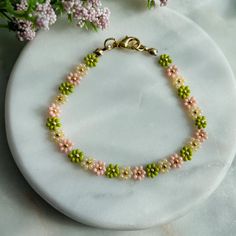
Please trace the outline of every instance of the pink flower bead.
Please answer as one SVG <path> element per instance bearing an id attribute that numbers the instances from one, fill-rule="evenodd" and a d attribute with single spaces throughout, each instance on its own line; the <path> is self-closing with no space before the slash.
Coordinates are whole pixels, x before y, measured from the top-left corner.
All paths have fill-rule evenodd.
<path id="1" fill-rule="evenodd" d="M 178 67 L 175 65 L 171 65 L 173 66 L 169 66 L 166 71 L 168 77 L 172 79 L 177 78 L 177 77 L 179 73 Z"/>
<path id="2" fill-rule="evenodd" d="M 146 172 L 143 168 L 143 166 L 136 166 L 138 167 L 134 167 L 132 171 L 133 173 L 133 178 L 136 180 L 141 180 L 145 178 Z"/>
<path id="3" fill-rule="evenodd" d="M 59 142 L 59 147 L 61 152 L 68 154 L 72 149 L 74 145 L 69 139 L 61 139 Z"/>
<path id="4" fill-rule="evenodd" d="M 184 106 L 189 109 L 196 106 L 197 105 L 197 101 L 196 101 L 195 97 L 191 96 L 193 97 L 187 98 L 184 100 Z"/>
<path id="5" fill-rule="evenodd" d="M 174 154 L 170 157 L 169 162 L 171 163 L 171 167 L 174 168 L 179 168 L 181 167 L 183 162 L 183 158 L 177 154 Z"/>
<path id="6" fill-rule="evenodd" d="M 96 174 L 97 175 L 99 176 L 104 175 L 104 174 L 106 170 L 105 162 L 101 161 L 98 161 L 94 163 L 93 170 Z"/>
<path id="7" fill-rule="evenodd" d="M 59 106 L 54 103 L 49 107 L 48 112 L 50 117 L 59 117 L 60 113 L 61 113 L 61 110 Z"/>
<path id="8" fill-rule="evenodd" d="M 203 142 L 208 139 L 208 135 L 206 131 L 203 129 L 198 129 L 195 135 L 197 139 L 201 142 Z"/>
<path id="9" fill-rule="evenodd" d="M 67 77 L 67 79 L 70 83 L 74 85 L 78 85 L 80 82 L 81 78 L 78 72 L 77 74 L 76 72 L 74 73 L 71 72 Z"/>

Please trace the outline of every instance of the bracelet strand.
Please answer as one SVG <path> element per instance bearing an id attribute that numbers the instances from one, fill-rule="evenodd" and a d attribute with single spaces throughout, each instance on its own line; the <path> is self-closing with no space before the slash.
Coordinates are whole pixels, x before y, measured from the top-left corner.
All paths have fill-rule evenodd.
<path id="1" fill-rule="evenodd" d="M 62 105 L 66 103 L 70 94 L 74 92 L 75 87 L 79 85 L 81 81 L 86 75 L 89 69 L 96 66 L 101 56 L 107 51 L 117 48 L 129 49 L 148 53 L 153 56 L 157 56 L 157 50 L 154 48 L 149 48 L 141 44 L 139 39 L 135 37 L 130 37 L 126 36 L 123 40 L 118 41 L 113 38 L 109 38 L 105 40 L 103 48 L 97 48 L 93 53 L 89 54 L 84 58 L 84 62 L 80 64 L 71 72 L 68 75 L 65 82 L 61 83 L 59 87 L 59 92 L 48 109 L 48 115 L 46 125 L 50 132 L 50 136 L 61 152 L 67 155 L 71 162 L 78 165 L 84 169 L 88 170 L 98 176 L 105 176 L 109 178 L 118 178 L 124 180 L 130 179 L 137 180 L 141 180 L 146 177 L 151 178 L 157 177 L 159 173 L 167 173 L 170 169 L 180 168 L 184 162 L 192 160 L 193 154 L 199 149 L 202 144 L 208 137 L 207 133 L 205 130 L 207 123 L 206 117 L 202 115 L 202 112 L 198 105 L 197 101 L 194 96 L 191 96 L 191 92 L 189 86 L 185 85 L 185 79 L 180 75 L 178 67 L 172 63 L 172 60 L 169 55 L 165 54 L 160 55 L 158 62 L 163 68 L 169 81 L 175 89 L 178 96 L 183 104 L 185 110 L 193 121 L 194 131 L 193 135 L 184 146 L 180 149 L 179 153 L 174 153 L 167 158 L 162 160 L 158 160 L 144 165 L 134 166 L 121 166 L 118 164 L 111 163 L 107 165 L 104 161 L 95 159 L 84 154 L 84 152 L 77 148 L 74 148 L 73 142 L 65 136 L 60 119 Z"/>

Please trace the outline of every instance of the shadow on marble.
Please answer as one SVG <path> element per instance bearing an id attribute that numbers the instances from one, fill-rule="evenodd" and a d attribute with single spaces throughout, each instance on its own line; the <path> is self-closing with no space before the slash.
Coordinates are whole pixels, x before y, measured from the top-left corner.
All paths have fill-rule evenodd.
<path id="1" fill-rule="evenodd" d="M 227 5 L 226 11 L 224 15 L 225 15 L 229 18 L 231 19 L 235 19 L 236 17 L 236 1 L 234 0 L 229 0 L 229 3 Z"/>

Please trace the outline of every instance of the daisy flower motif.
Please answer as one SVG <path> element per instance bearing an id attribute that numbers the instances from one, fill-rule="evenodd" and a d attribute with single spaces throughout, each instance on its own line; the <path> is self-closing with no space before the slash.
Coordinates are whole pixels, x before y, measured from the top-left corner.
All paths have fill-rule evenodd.
<path id="1" fill-rule="evenodd" d="M 183 77 L 177 76 L 179 77 L 174 78 L 173 80 L 173 84 L 176 89 L 178 89 L 182 86 L 184 86 L 184 83 L 185 81 Z"/>
<path id="2" fill-rule="evenodd" d="M 69 82 L 64 82 L 60 84 L 59 88 L 58 88 L 60 92 L 64 95 L 68 95 L 72 93 L 73 93 L 74 89 L 74 84 L 73 84 Z"/>
<path id="3" fill-rule="evenodd" d="M 185 146 L 181 149 L 180 154 L 182 157 L 184 161 L 188 161 L 192 160 L 193 152 L 192 148 L 189 146 Z"/>
<path id="4" fill-rule="evenodd" d="M 195 135 L 195 136 L 201 143 L 208 139 L 208 135 L 206 131 L 203 129 L 198 129 Z"/>
<path id="5" fill-rule="evenodd" d="M 53 103 L 48 109 L 48 113 L 50 117 L 59 117 L 61 112 L 61 110 L 59 106 L 57 104 Z"/>
<path id="6" fill-rule="evenodd" d="M 169 161 L 171 165 L 171 168 L 180 168 L 182 166 L 183 162 L 183 158 L 177 154 L 174 154 L 170 156 Z"/>
<path id="7" fill-rule="evenodd" d="M 91 67 L 96 67 L 96 66 L 98 62 L 98 56 L 94 53 L 90 54 L 88 54 L 84 59 L 84 64 L 85 62 L 86 66 Z"/>
<path id="8" fill-rule="evenodd" d="M 54 131 L 61 127 L 61 123 L 59 118 L 55 117 L 50 117 L 47 119 L 46 126 L 47 126 L 49 130 Z"/>
<path id="9" fill-rule="evenodd" d="M 77 74 L 76 72 L 74 73 L 71 72 L 67 77 L 67 79 L 70 83 L 74 85 L 78 85 L 80 82 L 81 78 L 78 72 Z"/>
<path id="10" fill-rule="evenodd" d="M 200 116 L 202 112 L 200 108 L 198 107 L 194 107 L 192 108 L 191 108 L 189 112 L 191 117 L 194 119 L 195 119 L 199 116 Z"/>
<path id="11" fill-rule="evenodd" d="M 169 78 L 174 79 L 178 77 L 179 71 L 178 67 L 175 65 L 171 65 L 173 66 L 169 66 L 166 70 L 166 73 Z"/>
<path id="12" fill-rule="evenodd" d="M 159 173 L 159 169 L 156 163 L 149 163 L 151 164 L 147 164 L 145 171 L 146 169 L 146 173 L 147 177 L 153 178 L 157 176 Z"/>
<path id="13" fill-rule="evenodd" d="M 81 167 L 82 167 L 87 170 L 92 170 L 94 166 L 95 160 L 92 158 L 85 158 L 81 163 Z"/>
<path id="14" fill-rule="evenodd" d="M 205 116 L 198 116 L 195 121 L 195 125 L 196 125 L 198 129 L 206 128 L 207 126 L 207 120 Z"/>
<path id="15" fill-rule="evenodd" d="M 74 163 L 81 163 L 79 162 L 83 161 L 84 157 L 84 153 L 79 149 L 75 149 L 73 150 L 68 154 L 68 158 Z"/>
<path id="16" fill-rule="evenodd" d="M 191 96 L 193 97 L 187 98 L 184 100 L 184 106 L 189 109 L 195 107 L 197 105 L 197 101 L 196 101 L 195 97 Z"/>
<path id="17" fill-rule="evenodd" d="M 65 104 L 67 101 L 67 96 L 62 94 L 60 94 L 56 96 L 54 103 L 58 104 L 59 105 Z"/>
<path id="18" fill-rule="evenodd" d="M 94 164 L 93 169 L 92 169 L 95 174 L 99 176 L 101 176 L 105 174 L 106 169 L 105 162 L 101 161 L 96 161 Z"/>
<path id="19" fill-rule="evenodd" d="M 106 169 L 105 175 L 109 178 L 115 178 L 119 177 L 120 173 L 120 169 L 118 164 L 109 164 Z"/>
<path id="20" fill-rule="evenodd" d="M 60 129 L 58 129 L 56 130 L 52 132 L 51 131 L 51 136 L 52 140 L 56 142 L 57 143 L 62 139 L 64 138 L 64 132 Z"/>
<path id="21" fill-rule="evenodd" d="M 190 146 L 191 147 L 193 151 L 197 151 L 200 147 L 201 146 L 201 142 L 197 139 L 195 138 L 191 138 L 191 139 L 188 144 L 188 146 Z"/>
<path id="22" fill-rule="evenodd" d="M 132 176 L 132 171 L 130 167 L 124 167 L 120 169 L 120 178 L 124 180 L 130 179 Z"/>
<path id="23" fill-rule="evenodd" d="M 183 99 L 185 99 L 189 97 L 191 92 L 189 86 L 180 86 L 178 89 L 178 96 Z"/>
<path id="24" fill-rule="evenodd" d="M 162 54 L 161 56 L 160 54 L 159 63 L 162 67 L 167 68 L 172 62 L 172 60 L 168 54 Z"/>
<path id="25" fill-rule="evenodd" d="M 61 139 L 58 144 L 59 144 L 60 151 L 67 154 L 71 151 L 74 145 L 69 139 Z"/>
<path id="26" fill-rule="evenodd" d="M 88 68 L 87 67 L 85 64 L 81 64 L 79 65 L 75 68 L 75 72 L 79 74 L 80 77 L 85 77 L 83 76 L 87 75 Z"/>
<path id="27" fill-rule="evenodd" d="M 171 165 L 171 164 L 168 160 L 164 159 L 165 160 L 160 160 L 157 164 L 157 166 L 159 170 L 160 173 L 165 173 L 169 172 Z"/>
<path id="28" fill-rule="evenodd" d="M 141 180 L 145 178 L 146 172 L 143 168 L 143 166 L 136 166 L 138 167 L 134 167 L 132 171 L 133 175 L 133 178 L 136 180 Z"/>

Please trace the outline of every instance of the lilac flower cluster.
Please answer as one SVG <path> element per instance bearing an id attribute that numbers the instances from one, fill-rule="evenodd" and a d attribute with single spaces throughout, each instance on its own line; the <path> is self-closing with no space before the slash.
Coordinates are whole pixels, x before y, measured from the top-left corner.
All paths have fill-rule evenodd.
<path id="1" fill-rule="evenodd" d="M 28 4 L 27 0 L 21 0 L 19 4 L 18 2 L 16 5 L 16 9 L 19 11 L 23 11 L 27 10 L 28 6 Z"/>
<path id="2" fill-rule="evenodd" d="M 168 1 L 169 0 L 160 0 L 160 6 L 166 6 Z"/>
<path id="3" fill-rule="evenodd" d="M 78 26 L 82 28 L 82 27 L 86 27 L 87 23 L 91 24 L 95 26 L 95 28 L 105 29 L 107 28 L 109 24 L 110 11 L 107 7 L 102 7 L 100 0 L 89 0 L 85 1 L 79 0 L 62 0 L 62 2 L 64 9 L 67 14 L 72 16 L 76 21 Z"/>
<path id="4" fill-rule="evenodd" d="M 100 0 L 62 0 L 60 4 L 61 9 L 59 10 L 63 13 L 66 13 L 70 18 L 74 20 L 79 27 L 83 27 L 97 29 L 106 29 L 109 24 L 110 10 L 102 5 Z M 53 7 L 57 7 L 50 2 L 52 0 L 45 0 L 45 3 L 36 3 L 36 6 L 29 12 L 28 16 L 24 19 L 20 19 L 16 18 L 15 22 L 16 26 L 16 31 L 18 38 L 22 41 L 27 40 L 31 40 L 36 36 L 36 31 L 40 29 L 49 30 L 49 27 L 55 23 L 57 19 L 57 16 L 55 12 Z M 16 10 L 23 12 L 23 11 L 27 12 L 29 4 L 28 5 L 28 0 L 21 0 L 16 6 Z"/>
<path id="5" fill-rule="evenodd" d="M 27 41 L 32 40 L 36 36 L 36 32 L 41 29 L 49 30 L 50 26 L 54 24 L 57 19 L 57 15 L 65 13 L 68 17 L 69 20 L 75 22 L 78 27 L 95 30 L 100 29 L 104 30 L 109 26 L 110 10 L 106 7 L 102 6 L 101 0 L 30 0 L 18 0 L 10 1 L 8 0 L 9 4 L 1 5 L 0 12 L 3 12 L 5 14 L 0 14 L 0 19 L 6 20 L 6 24 L 0 24 L 0 28 L 8 28 L 11 30 L 15 31 L 20 41 Z M 169 0 L 142 0 L 147 2 L 147 7 L 150 9 L 156 7 L 158 1 L 160 6 L 166 6 L 168 1 Z"/>
<path id="6" fill-rule="evenodd" d="M 25 40 L 29 41 L 34 39 L 36 34 L 36 33 L 33 27 L 33 23 L 31 21 L 23 20 L 17 20 L 17 33 L 16 31 L 19 40 L 21 41 L 25 41 Z"/>
<path id="7" fill-rule="evenodd" d="M 40 4 L 38 3 L 36 4 L 36 8 L 34 12 L 31 14 L 29 14 L 29 19 L 25 20 L 19 19 L 16 20 L 17 28 L 17 35 L 20 41 L 22 41 L 27 40 L 27 41 L 31 40 L 35 37 L 36 33 L 36 30 L 41 29 L 45 29 L 49 30 L 49 26 L 55 23 L 57 18 L 56 14 L 52 7 L 50 3 L 50 0 L 46 0 L 45 3 Z M 19 4 L 16 5 L 17 12 L 18 11 L 26 11 L 28 8 L 28 4 L 27 0 L 21 0 Z M 35 19 L 36 23 L 34 25 L 32 20 L 30 19 Z"/>
<path id="8" fill-rule="evenodd" d="M 43 4 L 41 4 L 37 3 L 37 6 L 35 11 L 34 16 L 36 16 L 36 27 L 40 29 L 44 29 L 49 30 L 49 26 L 55 23 L 57 19 L 57 18 L 56 14 L 54 10 L 50 4 L 50 0 L 45 0 L 47 1 Z"/>

